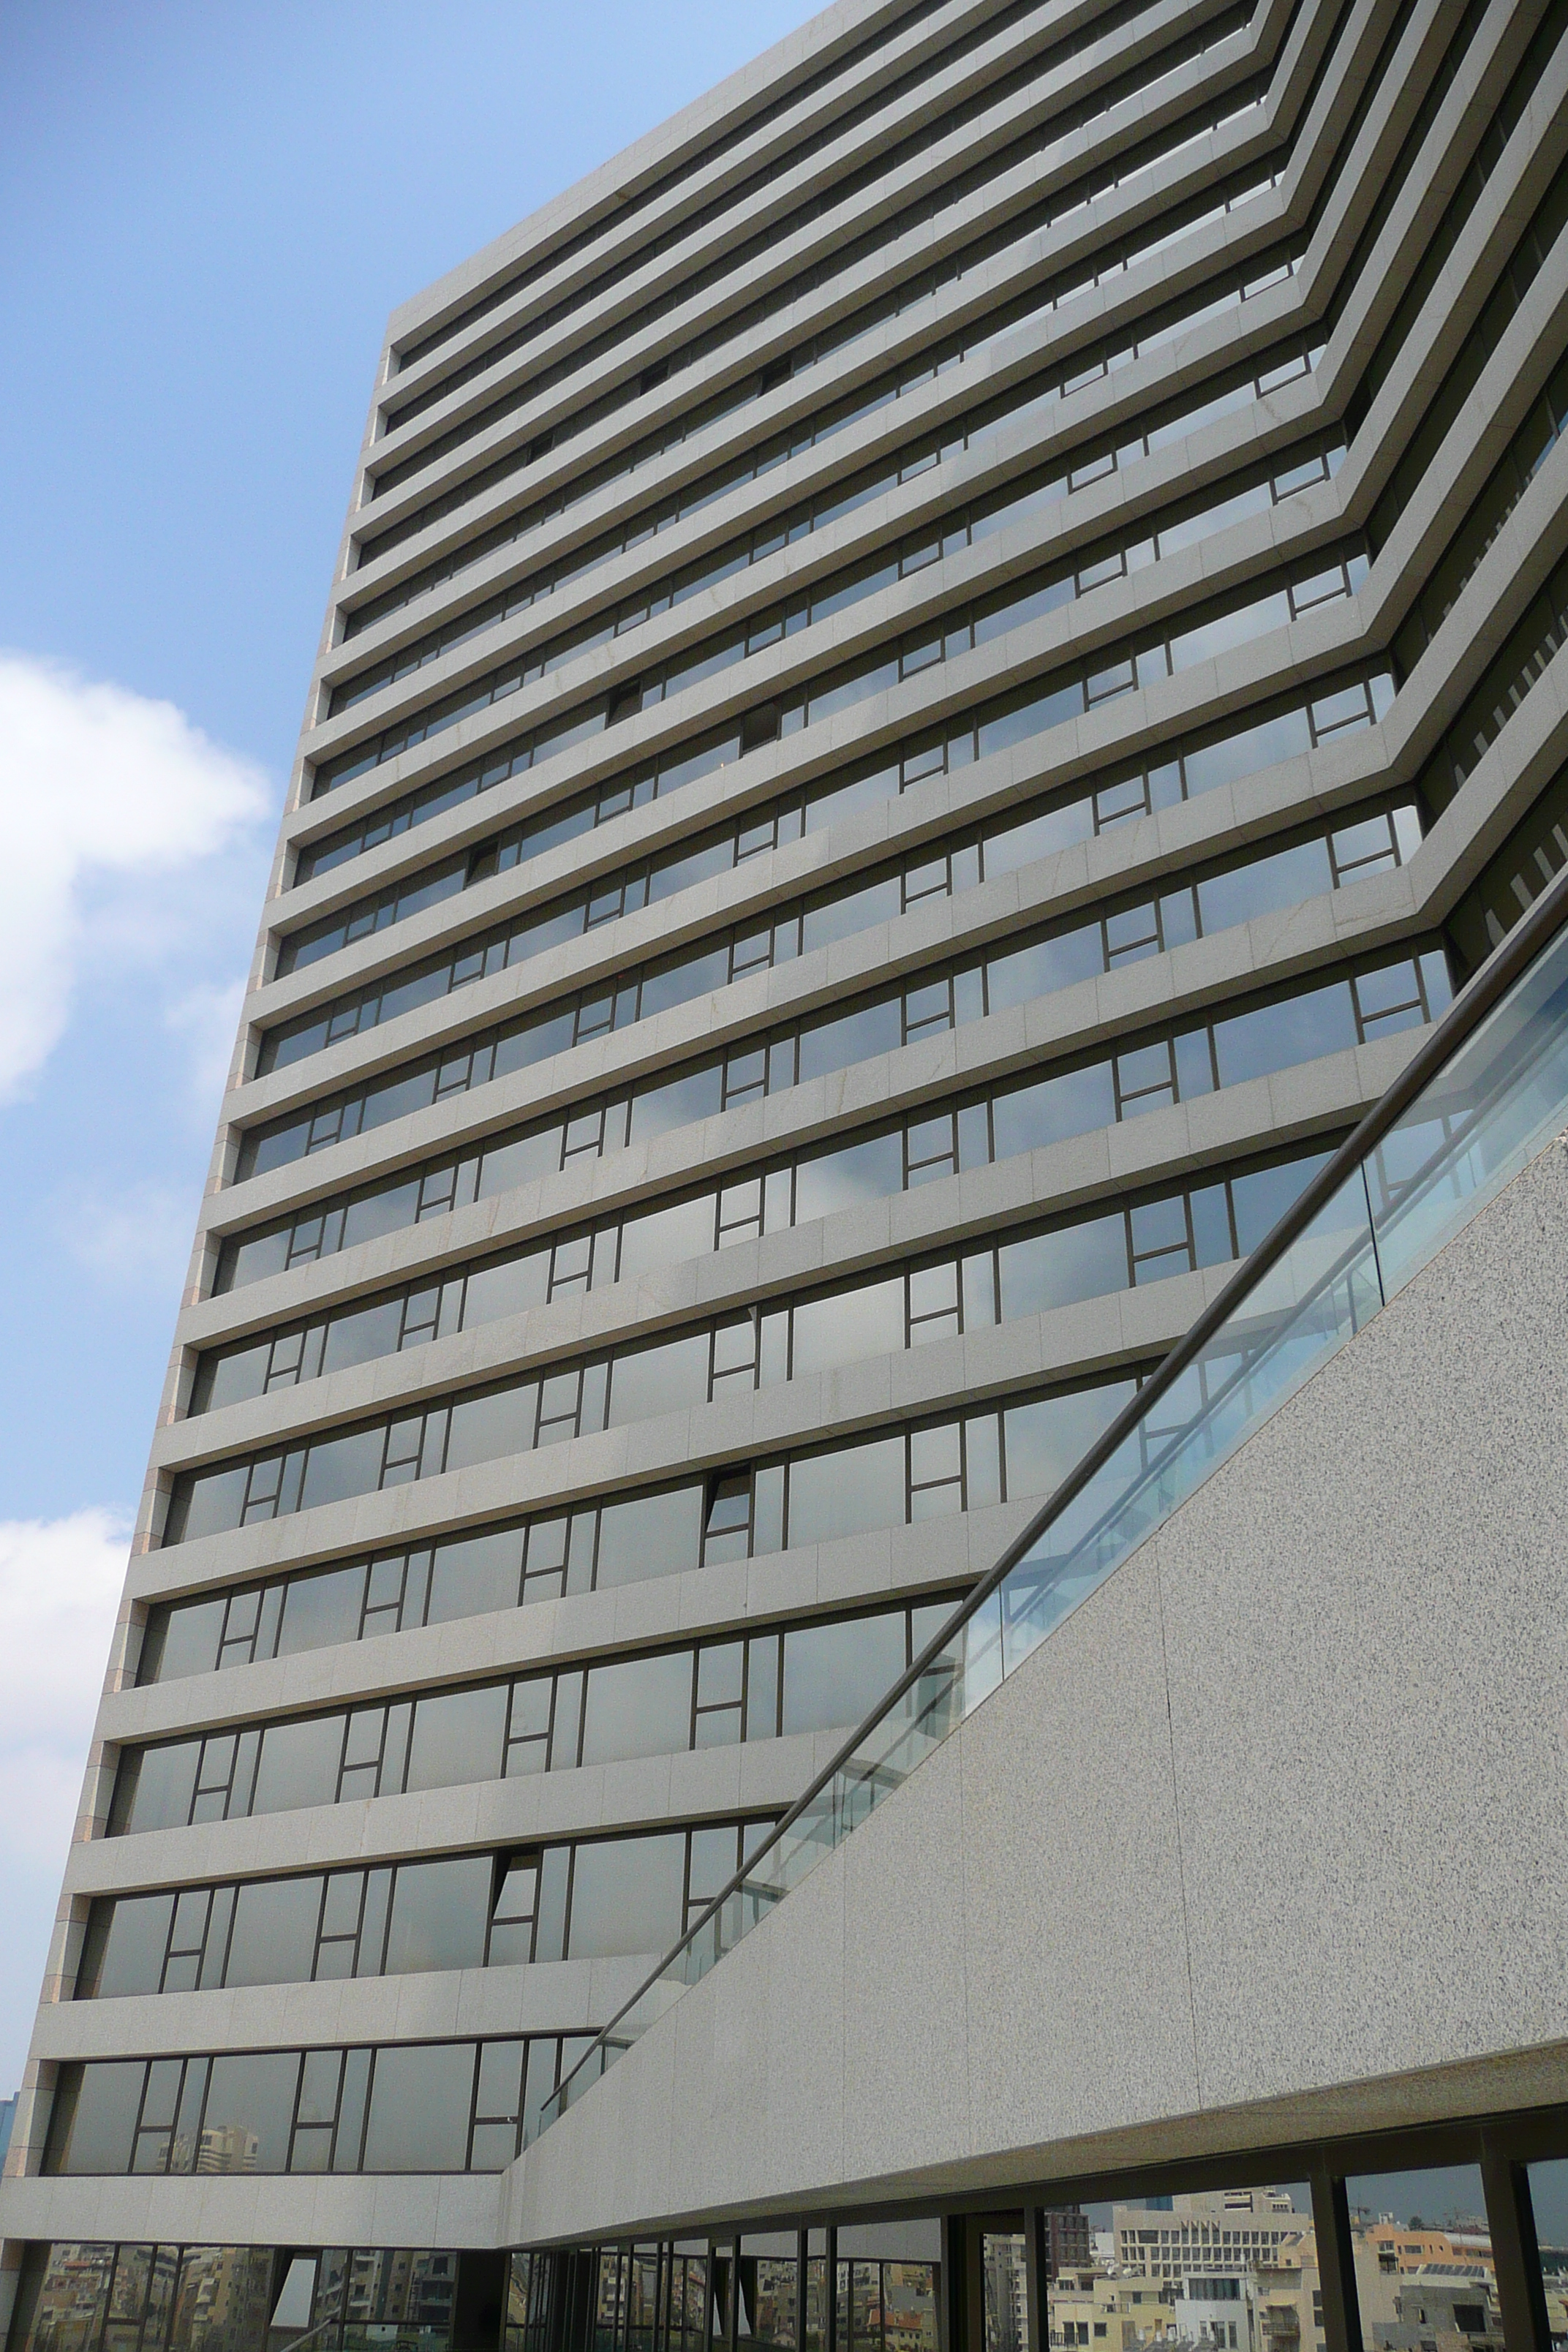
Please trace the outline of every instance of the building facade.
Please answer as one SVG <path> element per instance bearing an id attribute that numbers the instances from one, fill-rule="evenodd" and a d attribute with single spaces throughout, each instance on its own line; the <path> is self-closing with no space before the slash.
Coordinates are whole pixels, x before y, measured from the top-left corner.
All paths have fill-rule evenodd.
<path id="1" fill-rule="evenodd" d="M 592 2149 L 597 2041 L 1376 1102 L 1567 861 L 1568 6 L 1550 0 L 846 0 L 394 316 L 381 360 L 222 1114 L 0 2206 L 16 2352 L 322 2352 L 764 2339 L 797 2352 L 1095 2345 L 1411 2352 L 1461 2340 L 1545 2352 L 1544 2242 L 1562 2071 L 1400 2111 L 1410 2128 L 1525 2105 L 1537 2209 L 1495 2260 L 1497 2179 L 1465 2141 L 1485 2260 L 1403 2262 L 1386 2292 L 1346 2181 L 1389 2173 L 1362 2147 L 1283 2189 L 1279 2146 L 1393 2127 L 1373 2098 L 1199 2145 L 1152 2087 L 1141 2140 L 998 2124 L 934 2179 L 777 2162 L 757 2189 L 612 2192 L 625 2113 L 577 2210 L 562 2149 Z M 1245 1948 L 1269 1869 L 1311 1866 L 1310 1808 L 1280 1813 L 1267 1722 L 1239 1681 L 1207 1702 L 1268 1865 L 1222 1853 L 1200 1886 L 1166 1881 L 1152 1799 L 1098 1839 L 1121 1704 L 1153 1612 L 1074 1685 L 1065 1745 L 1112 1748 L 1108 1781 L 1073 1795 L 1089 1845 L 1040 1900 L 1084 1965 L 1118 1916 L 1137 1949 L 1189 1948 L 1200 1910 Z M 1488 1877 L 1489 1848 L 1455 1825 L 1411 1885 Z M 1435 1708 L 1465 1644 L 1434 1621 L 1415 1648 Z M 918 1871 L 881 1946 L 917 1956 L 931 1934 Z M 1317 2048 L 1317 1982 L 1282 2001 L 1281 2047 Z M 668 2019 L 604 2084 L 643 2081 Z M 651 2105 L 689 2120 L 679 2068 Z M 1281 1639 L 1303 1586 L 1266 1601 Z"/>

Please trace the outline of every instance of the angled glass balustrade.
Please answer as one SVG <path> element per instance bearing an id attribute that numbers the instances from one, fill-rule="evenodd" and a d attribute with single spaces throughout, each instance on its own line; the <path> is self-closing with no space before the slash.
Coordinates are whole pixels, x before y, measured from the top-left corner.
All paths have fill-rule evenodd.
<path id="1" fill-rule="evenodd" d="M 742 1939 L 948 1737 L 1117 1566 L 1456 1235 L 1568 1122 L 1568 871 L 1564 872 L 1467 987 L 1402 1076 L 1061 1485 L 1020 1538 L 935 1637 L 826 1771 L 759 1844 L 737 1876 L 599 2037 L 542 2110 L 535 2133 L 547 2127 L 638 2034 Z"/>

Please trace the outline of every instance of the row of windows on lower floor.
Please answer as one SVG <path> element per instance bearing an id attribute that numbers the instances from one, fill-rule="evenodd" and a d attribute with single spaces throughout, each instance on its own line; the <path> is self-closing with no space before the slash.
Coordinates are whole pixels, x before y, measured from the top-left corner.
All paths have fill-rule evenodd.
<path id="1" fill-rule="evenodd" d="M 694 1923 L 766 1833 L 771 1820 L 749 1820 L 556 1842 L 543 1844 L 99 1898 L 91 1905 L 77 1981 L 79 2000 L 183 1992 L 663 1954 Z"/>
<path id="2" fill-rule="evenodd" d="M 1059 1445 L 1093 1408 L 1080 1400 L 1111 1393 L 1099 1383 L 1080 1383 L 1048 1399 L 1030 1394 L 963 1418 L 947 1414 L 900 1425 L 844 1447 L 804 1447 L 763 1466 L 727 1469 L 693 1486 L 668 1489 L 637 1515 L 656 1546 L 649 1558 L 671 1568 L 769 1552 L 931 1517 L 1042 1491 L 1036 1481 L 1045 1472 L 1058 1475 Z M 561 1424 L 540 1430 L 540 1398 L 553 1383 L 508 1383 L 462 1398 L 431 1400 L 367 1429 L 323 1433 L 250 1460 L 178 1476 L 163 1536 L 168 1547 L 519 1455 L 604 1427 L 597 1412 L 598 1387 L 563 1374 Z M 566 1517 L 552 1568 L 540 1540 L 540 1570 L 564 1576 L 564 1591 L 627 1580 L 612 1504 L 603 1507 L 596 1576 L 571 1559 L 569 1548 L 592 1542 L 586 1533 L 567 1538 Z M 584 1418 L 585 1392 L 595 1413 Z"/>
<path id="3" fill-rule="evenodd" d="M 1409 795 L 1380 795 L 1331 821 L 1293 827 L 1266 845 L 1211 856 L 1071 913 L 1015 925 L 1006 953 L 970 950 L 987 1010 L 1110 971 L 1363 880 L 1406 862 L 1422 837 L 1421 815 Z M 532 1012 L 514 1028 L 527 1045 L 507 1046 L 509 1066 L 519 1067 L 702 1001 L 712 1003 L 726 989 L 887 925 L 929 898 L 952 898 L 980 886 L 983 845 L 924 844 L 914 856 L 807 899 L 764 908 L 750 919 L 644 962 L 624 958 L 614 974 Z M 258 1075 L 316 1053 L 499 971 L 534 950 L 519 940 L 548 944 L 550 926 L 523 917 L 497 939 L 469 942 L 267 1033 Z M 985 865 L 1003 872 L 1060 845 L 1054 815 L 992 828 L 985 841 L 1001 848 Z M 1077 828 L 1079 810 L 1068 808 L 1063 833 Z"/>
<path id="4" fill-rule="evenodd" d="M 1168 1030 L 1100 1060 L 1013 1090 L 993 1106 L 1009 1129 L 1014 1151 L 1186 1100 L 1424 1024 L 1447 1010 L 1452 989 L 1445 951 L 1433 943 L 1413 956 L 1370 959 L 1329 979 L 1315 975 L 1223 1016 Z M 163 1535 L 165 1543 L 279 1516 L 602 1430 L 612 1417 L 610 1366 L 601 1358 L 540 1378 L 510 1379 L 280 1448 L 176 1475 Z M 682 1376 L 678 1401 L 686 1407 L 749 1356 L 751 1387 L 763 1386 L 754 1335 L 747 1349 L 733 1336 L 734 1353 L 704 1354 L 701 1382 Z M 637 1382 L 638 1350 L 619 1358 L 626 1421 L 668 1410 L 669 1398 Z"/>
<path id="5" fill-rule="evenodd" d="M 443 2173 L 499 2170 L 514 2159 L 556 2083 L 584 2055 L 590 2036 L 553 2036 L 85 2062 L 59 2068 L 42 2168 L 58 2174 Z"/>
<path id="6" fill-rule="evenodd" d="M 1135 1382 L 1126 1379 L 1009 1400 L 980 1411 L 885 1427 L 786 1459 L 698 1471 L 655 1486 L 482 1524 L 459 1533 L 257 1584 L 219 1587 L 225 1612 L 220 1654 L 226 1664 L 321 1646 L 768 1555 L 795 1545 L 915 1523 L 1047 1492 L 1131 1393 Z M 191 1652 L 174 1651 L 178 1671 L 204 1671 L 215 1621 L 205 1617 L 191 1626 Z M 178 1645 L 186 1633 L 172 1604 L 169 1622 L 153 1614 L 146 1679 L 160 1679 L 164 1622 Z"/>
<path id="7" fill-rule="evenodd" d="M 838 998 L 827 1008 L 749 1031 L 724 1048 L 658 1069 L 614 1099 L 574 1098 L 543 1131 L 605 1129 L 601 1150 L 637 1145 L 681 1126 L 768 1098 L 987 1020 L 1198 937 L 1195 894 L 1190 886 L 1116 908 L 1109 925 L 1098 915 L 1068 927 L 1038 926 L 992 951 L 936 959 L 894 982 Z M 571 1007 L 475 1032 L 444 1048 L 241 1133 L 235 1182 L 238 1183 L 554 1061 L 587 1041 L 575 1034 L 578 1009 Z M 1306 845 L 1265 863 L 1258 880 L 1257 913 L 1279 908 L 1277 887 L 1295 861 L 1327 859 L 1322 848 Z M 636 973 L 605 998 L 604 1035 L 626 1023 L 638 1024 L 641 990 Z M 1226 1082 L 1220 1059 L 1209 1058 L 1207 1075 L 1195 1068 L 1191 1083 L 1203 1092 Z M 1387 863 L 1394 863 L 1393 841 L 1384 831 Z"/>
<path id="8" fill-rule="evenodd" d="M 285 2352 L 303 2340 L 327 2352 L 537 2352 L 550 2329 L 552 2258 L 477 2250 L 327 2248 L 57 2242 L 26 2248 L 10 2352 Z M 581 2352 L 708 2352 L 724 2336 L 731 2254 L 689 2242 L 611 2249 L 592 2255 L 592 2321 Z M 866 2255 L 882 2232 L 843 2233 L 856 2252 L 837 2263 L 835 2344 L 844 2352 L 937 2352 L 937 2263 Z M 780 2352 L 824 2352 L 822 2256 L 808 2256 L 805 2338 L 795 2334 L 796 2261 L 776 2233 L 752 2239 L 738 2263 L 741 2337 Z"/>
<path id="9" fill-rule="evenodd" d="M 110 1817 L 112 1834 L 625 1761 L 852 1727 L 866 1715 L 938 1629 L 953 1602 L 948 1600 L 790 1626 L 446 1689 L 122 1750 Z"/>
<path id="10" fill-rule="evenodd" d="M 758 1388 L 1145 1284 L 1248 1254 L 1311 1175 L 1322 1154 L 1289 1153 L 1194 1186 L 1152 1188 L 1103 1214 L 1058 1219 L 879 1271 L 878 1276 L 733 1309 L 679 1339 L 609 1352 L 602 1425 L 611 1427 L 746 1387 Z M 712 1194 L 623 1227 L 506 1254 L 381 1298 L 353 1301 L 310 1321 L 202 1354 L 193 1381 L 190 1415 L 230 1405 L 544 1306 L 609 1284 L 619 1237 L 626 1282 L 712 1251 Z"/>

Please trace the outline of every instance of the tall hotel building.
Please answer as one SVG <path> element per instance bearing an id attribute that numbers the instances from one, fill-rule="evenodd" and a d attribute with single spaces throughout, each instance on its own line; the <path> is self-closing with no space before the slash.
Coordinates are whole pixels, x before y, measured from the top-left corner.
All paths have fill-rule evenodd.
<path id="1" fill-rule="evenodd" d="M 0 2206 L 14 2352 L 1544 2352 L 1568 2336 L 1568 1161 L 1562 915 L 1568 826 L 1568 0 L 844 0 L 395 314 L 383 352 L 213 1158 Z"/>

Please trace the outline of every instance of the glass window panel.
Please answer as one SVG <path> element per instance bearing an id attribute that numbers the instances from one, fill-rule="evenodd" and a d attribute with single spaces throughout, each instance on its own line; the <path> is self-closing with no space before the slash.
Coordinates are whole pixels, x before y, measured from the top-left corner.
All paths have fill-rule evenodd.
<path id="1" fill-rule="evenodd" d="M 482 1966 L 492 1874 L 491 1858 L 487 1854 L 400 1865 L 395 1875 L 384 1967 L 388 1975 Z"/>
<path id="2" fill-rule="evenodd" d="M 709 1342 L 706 1331 L 653 1347 L 630 1351 L 617 1359 L 613 1369 L 608 1426 L 616 1427 L 708 1402 Z"/>
<path id="3" fill-rule="evenodd" d="M 1099 926 L 1097 922 L 990 960 L 987 965 L 987 991 L 990 1009 L 994 1013 L 1100 973 L 1105 969 Z"/>
<path id="4" fill-rule="evenodd" d="M 94 1990 L 98 1997 L 158 1991 L 174 1897 L 167 1893 L 154 1895 L 121 1897 L 109 1907 L 109 1924 Z"/>
<path id="5" fill-rule="evenodd" d="M 337 2103 L 342 2066 L 342 2053 L 332 2050 L 317 2050 L 305 2052 L 297 2107 L 297 2122 L 301 2125 L 331 2125 L 336 2121 Z"/>
<path id="6" fill-rule="evenodd" d="M 365 1572 L 363 1564 L 293 1579 L 286 1585 L 278 1654 L 289 1654 L 357 1639 Z"/>
<path id="7" fill-rule="evenodd" d="M 134 1785 L 124 1824 L 127 1831 L 134 1832 L 184 1824 L 189 1821 L 201 1746 L 200 1741 L 184 1741 L 143 1749 L 134 1762 Z M 123 1759 L 120 1770 L 127 1769 Z"/>
<path id="8" fill-rule="evenodd" d="M 1190 1196 L 1195 1265 L 1207 1267 L 1228 1259 L 1235 1254 L 1225 1184 L 1220 1183 L 1198 1188 Z M 1163 1265 L 1141 1272 L 1140 1279 L 1157 1279 L 1175 1267 Z"/>
<path id="9" fill-rule="evenodd" d="M 109 2306 L 110 2326 L 105 2336 L 105 2346 L 134 2345 L 137 2330 L 145 2310 L 153 2263 L 159 2249 L 148 2244 L 122 2244 L 118 2251 Z"/>
<path id="10" fill-rule="evenodd" d="M 1213 1024 L 1220 1084 L 1226 1087 L 1303 1063 L 1358 1043 L 1349 986 L 1342 981 Z"/>
<path id="11" fill-rule="evenodd" d="M 381 1429 L 371 1429 L 310 1444 L 299 1508 L 310 1509 L 374 1491 L 379 1484 L 384 1440 Z"/>
<path id="12" fill-rule="evenodd" d="M 1187 1218 L 1184 1197 L 1177 1195 L 1137 1205 L 1131 1213 L 1132 1253 L 1140 1259 L 1179 1250 L 1184 1256 L 1188 1247 Z"/>
<path id="13" fill-rule="evenodd" d="M 500 1777 L 508 1696 L 506 1685 L 495 1685 L 422 1698 L 416 1707 L 405 1787 L 409 1790 L 436 1788 Z"/>
<path id="14" fill-rule="evenodd" d="M 694 1200 L 654 1213 L 627 1219 L 621 1231 L 618 1278 L 624 1282 L 710 1252 L 714 1243 L 714 1211 L 711 1194 L 704 1194 Z"/>
<path id="15" fill-rule="evenodd" d="M 216 1670 L 219 1642 L 223 1630 L 226 1604 L 222 1599 L 172 1605 L 164 1614 L 162 1641 L 155 1673 L 143 1672 L 142 1679 L 161 1682 Z M 155 1638 L 150 1626 L 149 1645 Z"/>
<path id="16" fill-rule="evenodd" d="M 585 1765 L 685 1751 L 690 1743 L 692 1653 L 685 1651 L 629 1660 L 591 1669 L 588 1675 L 581 1761 Z"/>
<path id="17" fill-rule="evenodd" d="M 905 1486 L 902 1482 L 902 1437 L 883 1437 L 868 1446 L 843 1446 L 833 1454 L 809 1454 L 790 1464 L 790 1543 L 826 1543 L 836 1536 L 853 1536 L 873 1527 L 901 1527 L 905 1512 Z"/>
<path id="18" fill-rule="evenodd" d="M 335 1801 L 342 1732 L 342 1717 L 336 1716 L 268 1725 L 263 1738 L 251 1811 L 260 1814 Z"/>
<path id="19" fill-rule="evenodd" d="M 792 1547 L 905 1522 L 905 1445 L 901 1436 L 798 1459 L 790 1464 L 788 1541 Z"/>
<path id="20" fill-rule="evenodd" d="M 73 2116 L 59 2167 L 61 2172 L 86 2174 L 122 2174 L 130 2168 L 133 2136 L 146 2069 L 142 2061 L 90 2063 L 81 2067 Z"/>
<path id="21" fill-rule="evenodd" d="M 1245 645 L 1267 630 L 1287 625 L 1291 617 L 1290 602 L 1285 591 L 1279 591 L 1172 635 L 1168 642 L 1173 670 L 1181 670 Z"/>
<path id="22" fill-rule="evenodd" d="M 433 1624 L 518 1605 L 525 1532 L 520 1528 L 441 1542 L 434 1549 L 426 1622 Z"/>
<path id="23" fill-rule="evenodd" d="M 1482 2179 L 1479 2164 L 1349 2177 L 1344 2185 L 1351 2218 L 1355 2292 L 1366 2352 L 1386 2352 L 1418 2343 L 1423 2336 L 1453 2341 L 1489 2336 L 1500 2345 L 1501 2328 Z"/>
<path id="24" fill-rule="evenodd" d="M 705 1644 L 699 1655 L 698 1703 L 703 1706 L 738 1705 L 742 1698 L 745 1644 L 740 1640 Z"/>
<path id="25" fill-rule="evenodd" d="M 321 1876 L 311 1876 L 241 1885 L 237 1892 L 229 1962 L 225 1980 L 229 1986 L 260 1985 L 310 1981 L 323 1889 Z"/>
<path id="26" fill-rule="evenodd" d="M 1123 1219 L 1116 1214 L 1002 1246 L 998 1252 L 1003 1319 L 1007 1321 L 1062 1305 L 1110 1293 L 1126 1286 L 1128 1276 Z"/>
<path id="27" fill-rule="evenodd" d="M 480 2117 L 516 2119 L 521 2111 L 522 2074 L 525 2046 L 521 2040 L 487 2042 L 480 2047 L 475 2112 Z"/>
<path id="28" fill-rule="evenodd" d="M 993 1108 L 995 1158 L 999 1160 L 1114 1122 L 1115 1108 L 1110 1069 L 1101 1065 L 1062 1074 L 1031 1087 L 998 1096 Z"/>
<path id="29" fill-rule="evenodd" d="M 464 1399 L 453 1407 L 446 1461 L 449 1470 L 531 1451 L 533 1445 L 536 1386 L 529 1381 Z"/>
<path id="30" fill-rule="evenodd" d="M 1192 797 L 1310 750 L 1310 736 L 1306 713 L 1299 709 L 1281 713 L 1258 725 L 1186 752 L 1184 761 L 1187 793 Z"/>
<path id="31" fill-rule="evenodd" d="M 185 1514 L 178 1540 L 192 1541 L 210 1533 L 230 1529 L 239 1525 L 248 1474 L 244 1465 L 236 1467 L 195 1475 L 190 1480 Z"/>
<path id="32" fill-rule="evenodd" d="M 686 1855 L 686 1836 L 679 1832 L 649 1837 L 626 1838 L 585 1843 L 577 1848 L 574 1872 L 568 1957 L 574 1958 L 663 1954 L 681 1932 Z"/>
<path id="33" fill-rule="evenodd" d="M 988 879 L 1016 869 L 1087 837 L 1093 831 L 1091 803 L 1086 799 L 1073 802 L 987 834 L 984 844 L 985 872 Z"/>
<path id="34" fill-rule="evenodd" d="M 901 1137 L 895 1132 L 802 1162 L 796 1172 L 795 1222 L 805 1223 L 868 1200 L 889 1199 L 902 1190 L 903 1180 Z"/>
<path id="35" fill-rule="evenodd" d="M 793 1376 L 798 1378 L 883 1353 L 902 1351 L 905 1339 L 904 1284 L 901 1276 L 799 1305 L 794 1312 Z"/>
<path id="36" fill-rule="evenodd" d="M 1007 1492 L 1010 1499 L 1045 1496 L 1052 1491 L 1135 1391 L 1131 1381 L 1116 1381 L 1073 1394 L 1042 1400 L 1008 1409 L 1004 1416 Z"/>
<path id="37" fill-rule="evenodd" d="M 1527 2171 L 1542 2288 L 1547 2303 L 1551 2335 L 1554 2344 L 1568 2334 L 1568 2160 L 1557 2159 L 1529 2164 Z"/>
<path id="38" fill-rule="evenodd" d="M 300 2057 L 297 2053 L 272 2053 L 214 2058 L 203 2130 L 202 2169 L 214 2172 L 279 2172 L 285 2168 Z"/>
<path id="39" fill-rule="evenodd" d="M 600 1513 L 596 1585 L 603 1589 L 685 1570 L 697 1565 L 700 1536 L 702 1488 L 695 1484 L 661 1494 L 604 1506 Z"/>
<path id="40" fill-rule="evenodd" d="M 934 2267 L 931 2263 L 890 2261 L 882 2264 L 881 2311 L 889 2346 L 897 2344 L 900 2352 L 937 2352 L 938 2332 Z"/>
<path id="41" fill-rule="evenodd" d="M 646 1019 L 701 996 L 710 995 L 727 985 L 729 978 L 729 955 L 727 947 L 722 945 L 701 953 L 681 955 L 659 970 L 648 971 L 644 978 L 641 998 L 641 1017 Z"/>
<path id="42" fill-rule="evenodd" d="M 1255 1249 L 1330 1156 L 1324 1152 L 1233 1179 L 1231 1188 L 1240 1253 L 1247 1256 Z"/>
<path id="43" fill-rule="evenodd" d="M 1205 879 L 1198 887 L 1205 931 L 1211 933 L 1268 911 L 1291 908 L 1332 887 L 1332 880 L 1326 844 L 1320 840 L 1302 844 L 1277 855 Z"/>
<path id="44" fill-rule="evenodd" d="M 898 1000 L 867 1006 L 835 1020 L 803 1030 L 800 1038 L 799 1082 L 804 1084 L 814 1077 L 836 1072 L 898 1048 L 902 1043 L 901 1001 Z"/>
<path id="45" fill-rule="evenodd" d="M 808 953 L 877 924 L 892 919 L 902 912 L 902 891 L 900 875 L 894 874 L 868 886 L 806 909 L 803 926 L 803 951 Z"/>
<path id="46" fill-rule="evenodd" d="M 466 2168 L 476 2051 L 472 2042 L 382 2048 L 376 2053 L 366 2129 L 363 2168 L 366 2172 L 460 2171 Z"/>
<path id="47" fill-rule="evenodd" d="M 334 1317 L 328 1329 L 321 1367 L 323 1374 L 381 1358 L 397 1350 L 403 1318 L 403 1300 L 395 1298 Z"/>
<path id="48" fill-rule="evenodd" d="M 474 1269 L 468 1274 L 464 1304 L 464 1327 L 468 1328 L 514 1315 L 545 1302 L 548 1291 L 552 1254 L 547 1249 L 531 1252 Z"/>
<path id="49" fill-rule="evenodd" d="M 906 1626 L 903 1611 L 835 1624 L 791 1628 L 784 1639 L 784 1732 L 787 1733 L 852 1727 L 863 1718 L 891 1686 L 905 1665 Z"/>

